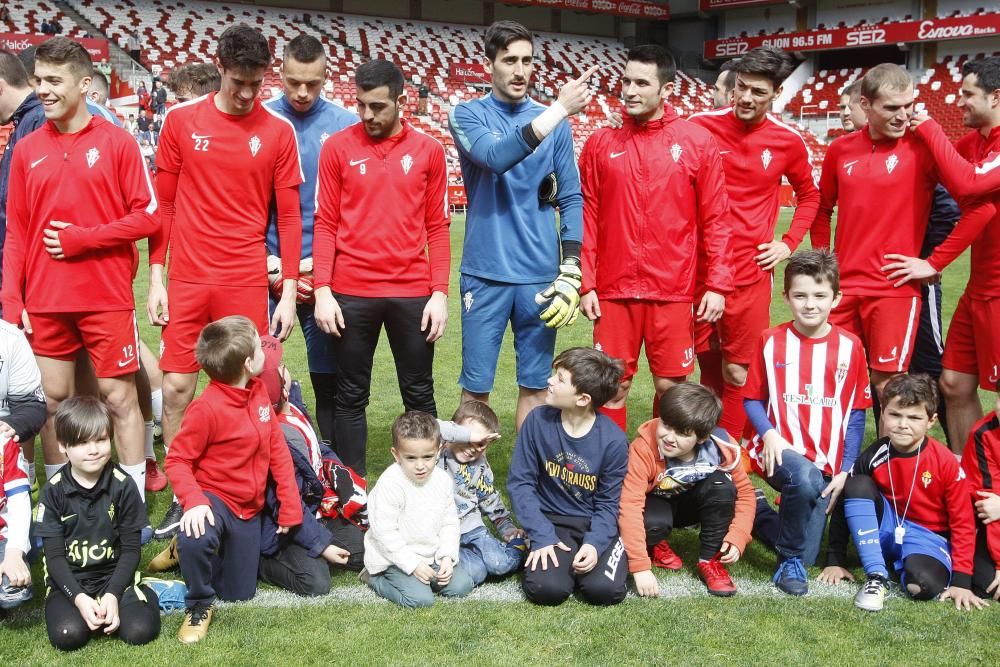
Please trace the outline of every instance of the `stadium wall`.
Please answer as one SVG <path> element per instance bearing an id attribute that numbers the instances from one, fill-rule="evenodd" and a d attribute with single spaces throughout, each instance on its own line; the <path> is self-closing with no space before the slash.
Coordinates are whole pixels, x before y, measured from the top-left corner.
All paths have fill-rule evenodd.
<path id="1" fill-rule="evenodd" d="M 465 0 L 423 0 L 421 7 L 422 20 L 474 24 L 480 25 L 484 24 L 484 9 L 482 3 Z"/>
<path id="2" fill-rule="evenodd" d="M 936 62 L 940 62 L 950 55 L 955 60 L 962 56 L 981 54 L 991 55 L 995 53 L 1000 53 L 1000 37 L 989 37 L 985 38 L 977 38 L 940 42 L 936 43 Z M 933 62 L 929 62 L 924 65 L 928 67 L 933 66 Z"/>
<path id="3" fill-rule="evenodd" d="M 787 32 L 794 32 L 796 28 L 796 7 L 791 5 L 777 5 L 753 8 L 735 9 L 719 14 L 720 32 L 723 36 L 737 36 L 744 32 L 750 35 L 756 35 L 762 29 L 769 33 L 777 32 L 783 28 Z"/>

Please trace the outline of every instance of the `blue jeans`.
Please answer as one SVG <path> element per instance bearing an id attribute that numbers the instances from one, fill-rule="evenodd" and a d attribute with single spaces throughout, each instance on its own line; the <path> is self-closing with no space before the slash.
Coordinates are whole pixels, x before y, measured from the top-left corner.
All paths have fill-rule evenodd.
<path id="1" fill-rule="evenodd" d="M 773 475 L 767 478 L 767 482 L 782 494 L 778 513 L 779 527 L 775 548 L 781 559 L 801 558 L 806 566 L 813 565 L 816 561 L 826 524 L 828 499 L 820 495 L 830 481 L 811 461 L 795 451 L 787 449 L 782 452 L 782 465 L 776 467 Z"/>
<path id="2" fill-rule="evenodd" d="M 468 572 L 475 586 L 482 584 L 488 576 L 503 576 L 512 573 L 521 566 L 524 555 L 522 551 L 507 545 L 492 535 L 484 525 L 460 535 L 460 564 Z"/>
<path id="3" fill-rule="evenodd" d="M 434 593 L 438 593 L 445 597 L 464 597 L 475 587 L 471 578 L 460 562 L 455 566 L 452 578 L 446 586 L 441 587 L 436 583 L 424 584 L 411 574 L 407 574 L 395 566 L 390 566 L 387 570 L 370 575 L 368 585 L 380 596 L 406 608 L 430 607 L 434 600 Z"/>

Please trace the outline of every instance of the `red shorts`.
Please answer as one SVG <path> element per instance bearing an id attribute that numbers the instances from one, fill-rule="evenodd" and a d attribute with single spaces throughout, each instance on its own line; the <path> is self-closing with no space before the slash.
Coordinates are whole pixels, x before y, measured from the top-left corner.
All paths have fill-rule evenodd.
<path id="1" fill-rule="evenodd" d="M 740 364 L 749 365 L 755 352 L 755 347 L 762 332 L 769 328 L 772 291 L 772 279 L 765 278 L 752 284 L 738 287 L 726 297 L 725 310 L 721 320 L 711 323 L 696 320 L 694 332 L 695 349 L 698 354 L 714 349 L 721 349 L 724 359 L 729 362 Z M 714 345 L 713 337 L 717 337 L 719 346 Z"/>
<path id="2" fill-rule="evenodd" d="M 602 316 L 596 321 L 594 329 L 594 345 L 612 357 L 623 360 L 625 367 L 623 381 L 632 378 L 636 372 L 639 353 L 644 343 L 650 370 L 654 376 L 667 378 L 684 377 L 692 372 L 694 361 L 693 336 L 693 309 L 690 303 L 619 300 L 607 300 L 600 301 Z"/>
<path id="3" fill-rule="evenodd" d="M 990 391 L 996 391 L 1000 375 L 1000 298 L 985 300 L 973 299 L 964 294 L 960 297 L 949 326 L 942 363 L 943 368 L 972 375 L 978 375 L 981 388 Z"/>
<path id="4" fill-rule="evenodd" d="M 100 378 L 114 378 L 134 373 L 139 370 L 138 350 L 140 345 L 135 310 L 124 311 L 53 313 L 29 313 L 33 334 L 26 335 L 34 353 L 38 356 L 65 361 L 75 361 L 81 348 L 86 349 L 94 367 L 96 376 Z"/>
<path id="5" fill-rule="evenodd" d="M 163 328 L 161 339 L 161 352 L 160 367 L 162 371 L 184 373 L 197 372 L 200 368 L 195 358 L 195 347 L 201 331 L 207 324 L 230 315 L 243 315 L 252 320 L 261 336 L 269 332 L 268 286 L 229 286 L 209 285 L 170 280 L 168 286 L 169 324 Z"/>
<path id="6" fill-rule="evenodd" d="M 919 324 L 921 297 L 880 297 L 868 295 L 844 295 L 838 306 L 834 308 L 829 317 L 830 322 L 842 327 L 860 338 L 867 352 L 869 369 L 890 373 L 901 373 L 908 369 Z"/>

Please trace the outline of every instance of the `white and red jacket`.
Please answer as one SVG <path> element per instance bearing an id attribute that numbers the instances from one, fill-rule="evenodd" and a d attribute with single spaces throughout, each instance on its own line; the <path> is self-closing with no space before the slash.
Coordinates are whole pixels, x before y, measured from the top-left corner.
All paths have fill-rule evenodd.
<path id="1" fill-rule="evenodd" d="M 737 118 L 731 106 L 723 109 L 691 115 L 688 120 L 710 131 L 719 145 L 729 200 L 732 225 L 732 251 L 735 275 L 734 281 L 737 286 L 749 285 L 769 276 L 773 272 L 762 270 L 753 257 L 759 254 L 758 245 L 773 242 L 779 210 L 782 179 L 787 178 L 796 195 L 796 208 L 789 231 L 780 239 L 794 252 L 811 226 L 819 206 L 819 193 L 813 178 L 809 152 L 801 135 L 794 129 L 767 113 L 758 124 L 750 125 Z"/>
<path id="2" fill-rule="evenodd" d="M 620 129 L 600 128 L 589 138 L 579 159 L 584 199 L 583 294 L 596 289 L 601 298 L 680 302 L 694 301 L 699 244 L 703 244 L 707 265 L 705 284 L 708 289 L 725 295 L 733 290 L 733 271 L 730 238 L 731 234 L 726 186 L 717 143 L 708 131 L 678 117 L 672 108 L 666 105 L 662 118 L 640 124 L 628 118 Z"/>
<path id="3" fill-rule="evenodd" d="M 80 132 L 64 135 L 50 121 L 20 141 L 12 158 L 8 200 L 8 228 L 3 260 L 2 302 L 4 318 L 19 325 L 22 310 L 41 313 L 122 311 L 135 309 L 132 283 L 139 258 L 133 241 L 149 236 L 158 229 L 157 201 L 145 162 L 135 139 L 122 129 L 96 115 Z M 45 249 L 42 236 L 50 221 L 61 221 L 74 225 L 58 233 L 65 259 L 54 260 Z"/>
<path id="4" fill-rule="evenodd" d="M 324 144 L 319 161 L 313 254 L 315 287 L 329 286 L 335 293 L 365 297 L 421 297 L 436 291 L 447 293 L 450 268 L 449 214 L 447 200 L 447 168 L 442 144 L 403 121 L 402 132 L 378 141 L 369 137 L 361 123 L 334 134 Z"/>

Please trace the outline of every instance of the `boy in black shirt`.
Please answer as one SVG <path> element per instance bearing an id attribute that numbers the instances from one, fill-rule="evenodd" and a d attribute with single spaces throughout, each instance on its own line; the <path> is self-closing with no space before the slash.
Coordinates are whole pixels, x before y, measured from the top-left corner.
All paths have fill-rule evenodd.
<path id="1" fill-rule="evenodd" d="M 45 616 L 50 642 L 61 650 L 74 650 L 83 646 L 98 630 L 109 636 L 114 633 L 129 644 L 146 644 L 159 635 L 160 621 L 157 597 L 149 587 L 137 585 L 137 569 L 140 558 L 140 532 L 147 522 L 144 505 L 131 478 L 111 460 L 111 416 L 104 404 L 92 397 L 76 397 L 62 402 L 54 417 L 55 430 L 60 449 L 69 461 L 50 480 L 42 491 L 36 514 L 36 534 L 43 538 L 48 591 L 45 606 Z"/>

